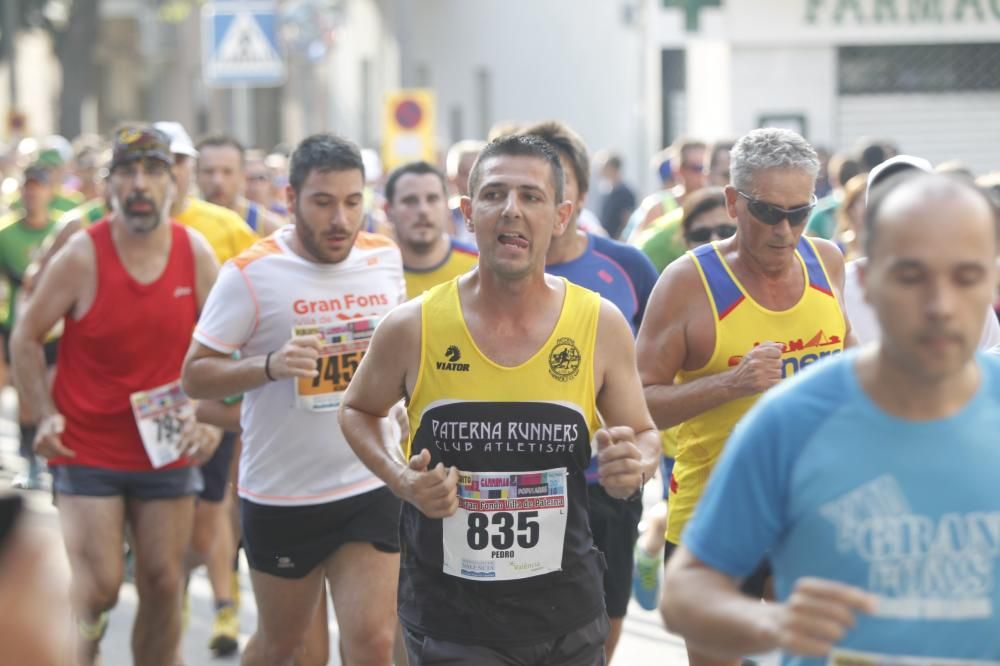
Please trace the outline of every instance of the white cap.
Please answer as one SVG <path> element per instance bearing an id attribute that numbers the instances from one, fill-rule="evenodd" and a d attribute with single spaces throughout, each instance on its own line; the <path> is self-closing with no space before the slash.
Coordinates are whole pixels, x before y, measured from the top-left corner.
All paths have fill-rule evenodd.
<path id="1" fill-rule="evenodd" d="M 197 157 L 198 153 L 190 137 L 184 128 L 180 123 L 171 121 L 161 121 L 153 123 L 154 128 L 166 134 L 170 141 L 170 151 L 174 154 L 179 154 L 193 157 Z"/>
<path id="2" fill-rule="evenodd" d="M 881 181 L 885 180 L 889 175 L 910 169 L 914 169 L 929 173 L 934 171 L 932 164 L 926 159 L 909 155 L 901 154 L 884 161 L 873 168 L 868 175 L 865 196 L 866 203 L 872 187 Z"/>

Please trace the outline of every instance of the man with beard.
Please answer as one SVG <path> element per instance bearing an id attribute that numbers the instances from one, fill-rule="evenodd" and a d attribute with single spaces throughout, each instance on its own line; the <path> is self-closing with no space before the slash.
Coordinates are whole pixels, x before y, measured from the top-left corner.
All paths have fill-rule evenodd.
<path id="1" fill-rule="evenodd" d="M 196 329 L 183 373 L 184 387 L 192 396 L 212 400 L 243 393 L 242 417 L 243 435 L 239 481 L 243 539 L 258 609 L 258 628 L 243 652 L 244 665 L 326 664 L 326 654 L 307 654 L 307 637 L 318 608 L 325 608 L 324 579 L 328 580 L 340 630 L 344 663 L 390 664 L 393 645 L 399 548 L 398 533 L 399 500 L 358 459 L 342 436 L 336 416 L 343 394 L 363 357 L 376 322 L 406 298 L 400 252 L 388 238 L 363 232 L 364 167 L 358 147 L 333 135 L 319 134 L 303 140 L 292 156 L 287 194 L 295 220 L 224 266 Z"/>
<path id="2" fill-rule="evenodd" d="M 180 604 L 184 559 L 190 539 L 195 496 L 202 482 L 195 463 L 211 455 L 217 442 L 190 418 L 190 406 L 179 387 L 180 369 L 194 323 L 218 271 L 214 257 L 203 237 L 170 220 L 169 211 L 175 194 L 169 141 L 163 133 L 148 126 L 127 126 L 115 132 L 109 183 L 112 212 L 108 217 L 73 237 L 47 268 L 11 336 L 15 379 L 20 393 L 39 409 L 40 418 L 34 451 L 48 459 L 72 576 L 72 596 L 78 631 L 78 663 L 94 664 L 109 610 L 115 605 L 123 574 L 123 534 L 128 524 L 136 557 L 136 582 L 139 604 L 131 641 L 135 663 L 174 666 L 181 630 Z M 60 319 L 65 319 L 53 391 L 48 390 L 43 349 L 46 335 Z"/>
<path id="3" fill-rule="evenodd" d="M 391 173 L 385 185 L 386 213 L 395 230 L 403 260 L 408 298 L 413 298 L 434 286 L 467 272 L 476 265 L 478 253 L 475 248 L 456 240 L 448 234 L 451 218 L 448 207 L 446 187 L 443 174 L 427 162 L 419 161 L 403 165 Z"/>

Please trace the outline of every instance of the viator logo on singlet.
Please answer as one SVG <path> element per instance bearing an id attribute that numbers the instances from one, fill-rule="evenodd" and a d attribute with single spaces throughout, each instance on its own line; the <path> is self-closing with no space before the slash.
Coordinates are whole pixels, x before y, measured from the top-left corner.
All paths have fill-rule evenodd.
<path id="1" fill-rule="evenodd" d="M 466 363 L 457 363 L 461 358 L 461 352 L 457 346 L 451 345 L 446 349 L 445 356 L 448 362 L 436 361 L 436 366 L 438 370 L 461 372 L 469 372 L 470 368 L 470 364 Z"/>

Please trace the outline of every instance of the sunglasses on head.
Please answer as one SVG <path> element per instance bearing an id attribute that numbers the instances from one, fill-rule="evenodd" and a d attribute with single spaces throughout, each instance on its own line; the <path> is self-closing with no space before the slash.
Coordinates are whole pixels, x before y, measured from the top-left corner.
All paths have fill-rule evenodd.
<path id="1" fill-rule="evenodd" d="M 776 225 L 787 218 L 791 226 L 798 226 L 804 223 L 809 216 L 817 201 L 815 195 L 812 196 L 809 204 L 789 209 L 784 208 L 768 203 L 759 200 L 737 189 L 737 194 L 747 200 L 749 212 L 757 219 L 766 225 Z"/>
<path id="2" fill-rule="evenodd" d="M 713 234 L 720 239 L 728 238 L 735 234 L 737 229 L 736 225 L 730 224 L 720 224 L 720 225 L 708 227 L 699 227 L 688 232 L 687 237 L 689 241 L 700 243 L 708 242 L 712 238 Z"/>

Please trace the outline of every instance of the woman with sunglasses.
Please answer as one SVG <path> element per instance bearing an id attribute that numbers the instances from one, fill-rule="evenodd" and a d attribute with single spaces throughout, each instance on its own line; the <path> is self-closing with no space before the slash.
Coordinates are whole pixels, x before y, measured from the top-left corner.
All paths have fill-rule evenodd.
<path id="1" fill-rule="evenodd" d="M 682 223 L 683 235 L 686 246 L 690 250 L 714 240 L 722 240 L 736 233 L 736 225 L 727 212 L 724 187 L 710 187 L 694 192 L 684 204 L 684 215 Z"/>

